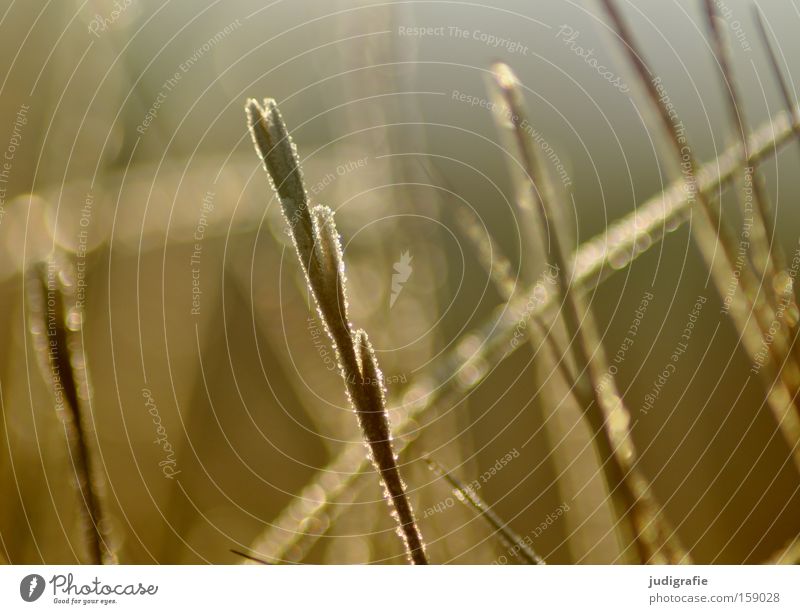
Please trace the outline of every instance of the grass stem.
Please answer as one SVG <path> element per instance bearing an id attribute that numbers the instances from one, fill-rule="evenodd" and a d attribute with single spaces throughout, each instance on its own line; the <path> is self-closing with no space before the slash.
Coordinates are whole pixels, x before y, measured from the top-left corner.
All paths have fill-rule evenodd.
<path id="1" fill-rule="evenodd" d="M 402 481 L 393 448 L 385 402 L 383 377 L 366 334 L 363 330 L 354 331 L 347 314 L 346 280 L 343 254 L 332 211 L 323 205 L 310 209 L 296 148 L 287 130 L 274 99 L 266 99 L 263 108 L 251 98 L 246 106 L 249 127 L 256 150 L 264 164 L 290 230 L 307 285 L 314 299 L 321 320 L 334 348 L 347 395 L 356 413 L 370 457 L 384 485 L 386 497 L 395 511 L 399 534 L 403 540 L 409 560 L 415 564 L 427 564 L 423 541 Z"/>

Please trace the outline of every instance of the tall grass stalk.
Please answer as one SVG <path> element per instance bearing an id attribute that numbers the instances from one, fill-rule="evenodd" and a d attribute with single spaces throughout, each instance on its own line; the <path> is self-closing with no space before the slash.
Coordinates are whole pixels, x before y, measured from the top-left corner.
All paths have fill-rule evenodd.
<path id="1" fill-rule="evenodd" d="M 528 178 L 531 199 L 539 216 L 540 239 L 543 245 L 549 245 L 549 254 L 555 265 L 558 281 L 557 290 L 562 308 L 560 312 L 568 333 L 570 350 L 577 370 L 571 391 L 581 407 L 593 434 L 609 490 L 619 518 L 630 522 L 635 546 L 642 562 L 659 561 L 663 555 L 669 563 L 686 560 L 687 554 L 679 544 L 676 535 L 663 516 L 648 484 L 636 467 L 636 452 L 629 430 L 630 414 L 613 385 L 601 386 L 601 378 L 608 368 L 601 345 L 597 340 L 596 327 L 591 313 L 574 285 L 574 269 L 564 241 L 567 234 L 558 222 L 562 212 L 555 207 L 565 207 L 564 203 L 557 203 L 554 187 L 547 177 L 531 138 L 525 129 L 530 126 L 517 79 L 507 64 L 498 63 L 493 66 L 496 83 L 507 106 L 522 165 Z"/>
<path id="2" fill-rule="evenodd" d="M 386 411 L 383 378 L 367 335 L 363 330 L 354 330 L 348 318 L 343 255 L 332 211 L 323 205 L 310 208 L 295 146 L 290 137 L 274 100 L 266 98 L 263 108 L 251 98 L 246 107 L 249 126 L 256 150 L 263 162 L 289 227 L 306 282 L 316 304 L 319 315 L 334 348 L 347 395 L 355 411 L 372 461 L 384 485 L 386 496 L 394 509 L 400 534 L 410 561 L 415 564 L 427 564 L 423 541 L 402 481 L 396 460 Z"/>

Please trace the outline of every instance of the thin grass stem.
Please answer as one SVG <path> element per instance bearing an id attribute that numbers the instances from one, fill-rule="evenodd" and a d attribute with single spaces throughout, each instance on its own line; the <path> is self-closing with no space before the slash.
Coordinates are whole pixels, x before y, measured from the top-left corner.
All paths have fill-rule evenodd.
<path id="1" fill-rule="evenodd" d="M 51 390 L 56 411 L 63 425 L 79 500 L 86 555 L 90 564 L 114 563 L 115 558 L 105 526 L 100 494 L 102 481 L 94 466 L 89 440 L 90 425 L 85 403 L 90 392 L 89 382 L 82 347 L 81 331 L 83 316 L 75 301 L 73 280 L 66 260 L 55 252 L 47 261 L 35 266 L 27 280 L 27 303 L 29 324 L 41 371 Z"/>
<path id="2" fill-rule="evenodd" d="M 496 83 L 507 105 L 523 168 L 530 183 L 530 196 L 540 216 L 539 225 L 542 245 L 550 245 L 549 254 L 553 260 L 559 281 L 556 288 L 562 308 L 560 312 L 571 340 L 569 347 L 576 365 L 577 377 L 573 380 L 571 392 L 579 403 L 592 430 L 609 490 L 619 517 L 630 521 L 635 545 L 642 562 L 658 561 L 662 555 L 670 562 L 685 560 L 688 556 L 678 542 L 676 535 L 660 512 L 649 485 L 636 468 L 636 452 L 629 432 L 630 414 L 613 386 L 601 386 L 600 376 L 607 371 L 604 354 L 598 342 L 592 315 L 575 286 L 573 265 L 563 239 L 569 234 L 559 225 L 560 214 L 555 193 L 526 129 L 530 126 L 517 78 L 507 65 L 498 63 L 493 66 Z"/>
<path id="3" fill-rule="evenodd" d="M 268 565 L 272 565 L 272 563 L 257 557 L 235 549 L 230 549 L 230 552 L 245 559 L 249 561 L 257 564 Z"/>
<path id="4" fill-rule="evenodd" d="M 387 499 L 393 507 L 398 525 L 398 532 L 403 541 L 410 563 L 427 564 L 423 541 L 402 481 L 394 452 L 385 403 L 383 377 L 366 334 L 363 330 L 354 331 L 348 316 L 344 260 L 339 236 L 332 211 L 323 205 L 310 209 L 296 148 L 288 132 L 274 100 L 266 98 L 263 108 L 251 98 L 246 106 L 249 127 L 256 150 L 264 164 L 290 230 L 307 285 L 314 299 L 319 316 L 334 348 L 347 395 L 356 413 L 370 457 L 384 485 Z"/>
<path id="5" fill-rule="evenodd" d="M 450 485 L 457 499 L 469 507 L 490 526 L 512 555 L 516 557 L 526 564 L 539 565 L 544 565 L 545 561 L 526 544 L 524 539 L 511 529 L 473 489 L 465 485 L 442 465 L 430 458 L 424 458 L 430 469 L 445 479 Z"/>

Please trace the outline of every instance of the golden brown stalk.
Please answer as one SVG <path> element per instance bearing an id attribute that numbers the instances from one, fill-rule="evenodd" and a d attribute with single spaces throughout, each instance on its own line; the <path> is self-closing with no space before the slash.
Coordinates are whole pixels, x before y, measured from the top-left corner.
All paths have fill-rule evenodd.
<path id="1" fill-rule="evenodd" d="M 663 556 L 667 562 L 685 561 L 688 555 L 678 542 L 677 537 L 662 514 L 647 482 L 636 468 L 636 452 L 629 430 L 630 414 L 613 385 L 600 386 L 600 376 L 607 371 L 604 354 L 598 341 L 591 312 L 574 286 L 572 263 L 562 239 L 567 233 L 559 228 L 554 191 L 545 174 L 528 132 L 532 127 L 528 120 L 516 76 L 506 64 L 498 63 L 493 66 L 495 80 L 508 109 L 523 167 L 529 178 L 530 196 L 540 216 L 539 225 L 542 244 L 550 246 L 549 255 L 553 260 L 558 278 L 557 290 L 563 307 L 561 313 L 571 342 L 569 346 L 578 371 L 571 391 L 580 404 L 593 433 L 610 494 L 620 519 L 627 519 L 632 525 L 633 541 L 642 562 L 658 562 Z"/>
<path id="2" fill-rule="evenodd" d="M 76 304 L 71 269 L 66 261 L 54 252 L 47 262 L 38 264 L 27 278 L 28 319 L 41 372 L 51 388 L 57 413 L 64 427 L 80 505 L 88 562 L 98 564 L 113 562 L 114 558 L 108 537 L 103 531 L 103 515 L 99 491 L 102 487 L 102 479 L 93 465 L 93 455 L 90 450 L 89 435 L 91 430 L 87 406 L 90 390 L 82 346 L 81 331 L 83 315 Z"/>
<path id="3" fill-rule="evenodd" d="M 423 541 L 402 481 L 393 448 L 386 409 L 383 378 L 365 332 L 361 330 L 353 331 L 347 313 L 343 254 L 332 211 L 326 207 L 318 206 L 310 209 L 296 150 L 274 101 L 266 98 L 263 109 L 255 100 L 249 99 L 246 108 L 249 126 L 256 150 L 265 166 L 289 227 L 305 278 L 336 354 L 347 395 L 356 413 L 370 457 L 384 484 L 386 496 L 395 510 L 399 533 L 404 543 L 410 561 L 415 564 L 427 564 Z"/>
<path id="4" fill-rule="evenodd" d="M 357 411 L 361 428 L 370 450 L 373 462 L 378 469 L 386 488 L 386 493 L 393 503 L 397 514 L 401 535 L 404 539 L 411 559 L 416 564 L 427 564 L 422 538 L 415 521 L 413 512 L 404 487 L 395 458 L 390 431 L 385 409 L 385 394 L 382 374 L 378 368 L 373 349 L 364 331 L 360 330 L 356 333 L 355 344 L 358 350 L 357 360 L 360 367 L 361 382 L 354 385 L 361 388 L 367 401 Z"/>

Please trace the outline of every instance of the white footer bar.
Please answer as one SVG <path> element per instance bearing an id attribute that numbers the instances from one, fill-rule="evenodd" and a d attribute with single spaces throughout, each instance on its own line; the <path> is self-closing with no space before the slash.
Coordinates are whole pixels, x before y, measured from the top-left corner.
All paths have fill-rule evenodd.
<path id="1" fill-rule="evenodd" d="M 551 566 L 433 566 L 426 568 L 378 566 L 253 566 L 12 566 L 0 567 L 0 612 L 170 612 L 196 606 L 207 612 L 219 608 L 241 608 L 241 612 L 323 611 L 378 614 L 408 614 L 412 612 L 493 612 L 501 608 L 519 612 L 593 611 L 622 613 L 663 612 L 737 612 L 800 613 L 800 572 L 797 567 L 779 566 L 649 567 Z"/>

